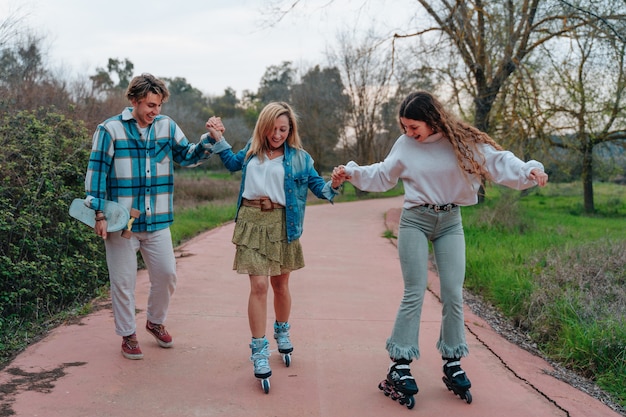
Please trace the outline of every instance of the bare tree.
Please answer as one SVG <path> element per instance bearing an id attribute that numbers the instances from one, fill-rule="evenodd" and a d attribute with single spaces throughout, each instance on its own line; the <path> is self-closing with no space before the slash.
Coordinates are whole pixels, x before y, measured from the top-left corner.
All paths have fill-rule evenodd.
<path id="1" fill-rule="evenodd" d="M 401 39 L 417 39 L 428 37 L 428 41 L 421 44 L 427 48 L 427 55 L 434 68 L 439 61 L 442 72 L 451 76 L 452 87 L 466 93 L 474 102 L 474 124 L 480 129 L 488 132 L 490 128 L 490 116 L 492 107 L 507 78 L 516 70 L 522 61 L 541 45 L 553 38 L 585 25 L 591 20 L 603 19 L 609 26 L 620 16 L 599 16 L 590 10 L 597 10 L 596 0 L 584 0 L 575 6 L 564 0 L 514 0 L 496 1 L 474 0 L 417 0 L 432 20 L 418 19 L 414 21 L 425 24 L 413 31 L 394 35 L 394 44 Z M 273 10 L 282 18 L 307 2 L 306 0 L 296 0 L 281 8 L 282 1 L 273 3 Z M 416 60 L 416 68 L 422 60 Z M 462 77 L 466 81 L 459 82 Z"/>
<path id="2" fill-rule="evenodd" d="M 457 0 L 452 2 L 445 0 L 418 0 L 434 21 L 434 25 L 428 26 L 409 34 L 395 35 L 398 39 L 418 36 L 430 33 L 439 33 L 437 48 L 454 52 L 460 64 L 456 75 L 471 77 L 464 86 L 474 103 L 474 125 L 481 130 L 490 131 L 490 116 L 493 105 L 505 82 L 527 56 L 548 40 L 586 24 L 588 16 L 558 0 L 509 0 L 501 2 L 478 0 Z M 443 61 L 448 69 L 450 61 Z"/>
<path id="3" fill-rule="evenodd" d="M 536 151 L 543 142 L 548 156 L 551 148 L 557 159 L 554 164 L 564 171 L 578 170 L 583 185 L 584 207 L 586 213 L 595 212 L 593 190 L 594 168 L 594 152 L 602 146 L 611 146 L 615 149 L 626 147 L 626 115 L 624 94 L 626 90 L 626 44 L 619 34 L 626 32 L 626 26 L 607 25 L 606 20 L 598 18 L 549 41 L 539 47 L 536 54 L 524 62 L 501 98 L 507 129 L 502 131 L 502 136 L 515 135 L 524 153 Z M 622 2 L 605 1 L 603 16 L 618 16 L 617 10 L 624 9 Z M 577 155 L 574 164 L 567 155 Z M 603 155 L 605 160 L 610 156 Z"/>
<path id="4" fill-rule="evenodd" d="M 585 212 L 592 214 L 595 210 L 593 188 L 594 168 L 594 149 L 599 145 L 610 141 L 625 147 L 626 143 L 626 44 L 618 41 L 613 37 L 609 37 L 597 27 L 588 26 L 572 33 L 566 48 L 560 50 L 566 52 L 563 56 L 555 57 L 552 50 L 544 53 L 550 57 L 554 76 L 558 77 L 558 87 L 554 94 L 541 104 L 552 113 L 551 124 L 553 135 L 549 136 L 551 145 L 575 151 L 580 157 Z"/>
<path id="5" fill-rule="evenodd" d="M 339 36 L 339 51 L 330 54 L 330 59 L 341 71 L 347 93 L 351 102 L 351 111 L 348 117 L 348 135 L 353 135 L 347 142 L 354 145 L 354 157 L 358 163 L 367 164 L 378 162 L 374 148 L 375 139 L 378 133 L 385 128 L 381 116 L 382 107 L 393 95 L 392 75 L 390 51 L 384 51 L 375 47 L 379 42 L 371 32 L 362 40 L 357 42 L 345 33 Z"/>
<path id="6" fill-rule="evenodd" d="M 20 34 L 19 25 L 23 20 L 23 16 L 19 11 L 10 12 L 8 16 L 4 18 L 0 19 L 0 49 L 3 49 L 7 45 L 13 43 L 16 38 Z"/>

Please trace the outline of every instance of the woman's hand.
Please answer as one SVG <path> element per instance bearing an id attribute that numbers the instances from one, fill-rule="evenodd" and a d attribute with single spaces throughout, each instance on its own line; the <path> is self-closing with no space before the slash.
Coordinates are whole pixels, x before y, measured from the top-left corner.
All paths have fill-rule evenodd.
<path id="1" fill-rule="evenodd" d="M 331 175 L 332 185 L 333 188 L 337 188 L 346 181 L 350 179 L 350 177 L 346 175 L 345 168 L 342 164 L 341 166 L 335 167 Z"/>
<path id="2" fill-rule="evenodd" d="M 548 181 L 548 175 L 543 171 L 539 169 L 536 168 L 531 170 L 529 177 L 530 179 L 535 181 L 536 182 L 538 186 L 542 187 L 546 185 Z"/>

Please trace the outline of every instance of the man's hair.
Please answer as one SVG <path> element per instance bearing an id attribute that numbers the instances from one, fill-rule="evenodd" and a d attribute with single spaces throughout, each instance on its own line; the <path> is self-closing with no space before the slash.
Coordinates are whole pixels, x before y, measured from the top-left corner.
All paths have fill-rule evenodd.
<path id="1" fill-rule="evenodd" d="M 169 97 L 169 91 L 164 82 L 150 74 L 144 73 L 133 78 L 128 87 L 126 92 L 126 96 L 129 101 L 135 100 L 139 101 L 145 98 L 150 92 L 161 96 L 163 102 L 166 102 Z"/>

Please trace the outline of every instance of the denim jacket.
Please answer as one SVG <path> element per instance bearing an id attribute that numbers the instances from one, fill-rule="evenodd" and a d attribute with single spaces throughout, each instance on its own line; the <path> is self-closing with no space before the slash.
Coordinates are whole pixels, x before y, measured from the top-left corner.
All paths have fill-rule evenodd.
<path id="1" fill-rule="evenodd" d="M 300 238 L 302 234 L 305 209 L 309 188 L 319 199 L 325 199 L 331 202 L 338 192 L 332 188 L 331 181 L 325 182 L 315 169 L 312 157 L 305 151 L 292 148 L 285 143 L 283 165 L 285 172 L 284 190 L 286 198 L 286 222 L 288 243 Z M 243 149 L 236 153 L 232 152 L 232 147 L 224 138 L 213 145 L 212 152 L 219 155 L 225 167 L 232 172 L 242 170 L 242 177 L 237 206 L 237 214 L 241 205 L 245 182 L 247 165 L 250 159 L 245 156 L 251 144 L 251 139 Z"/>

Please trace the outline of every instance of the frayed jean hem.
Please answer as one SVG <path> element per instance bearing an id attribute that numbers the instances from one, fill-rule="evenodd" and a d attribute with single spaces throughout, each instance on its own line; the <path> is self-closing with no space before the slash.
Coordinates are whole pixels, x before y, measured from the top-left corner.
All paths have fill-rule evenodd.
<path id="1" fill-rule="evenodd" d="M 415 347 L 416 346 L 403 347 L 388 339 L 386 345 L 386 350 L 388 351 L 390 358 L 395 359 L 405 359 L 410 360 L 415 359 L 419 359 L 420 355 L 419 348 Z"/>
<path id="2" fill-rule="evenodd" d="M 449 358 L 458 358 L 465 357 L 469 355 L 469 350 L 468 345 L 464 343 L 454 347 L 447 346 L 444 342 L 440 340 L 437 344 L 437 350 L 441 353 L 442 357 Z"/>

